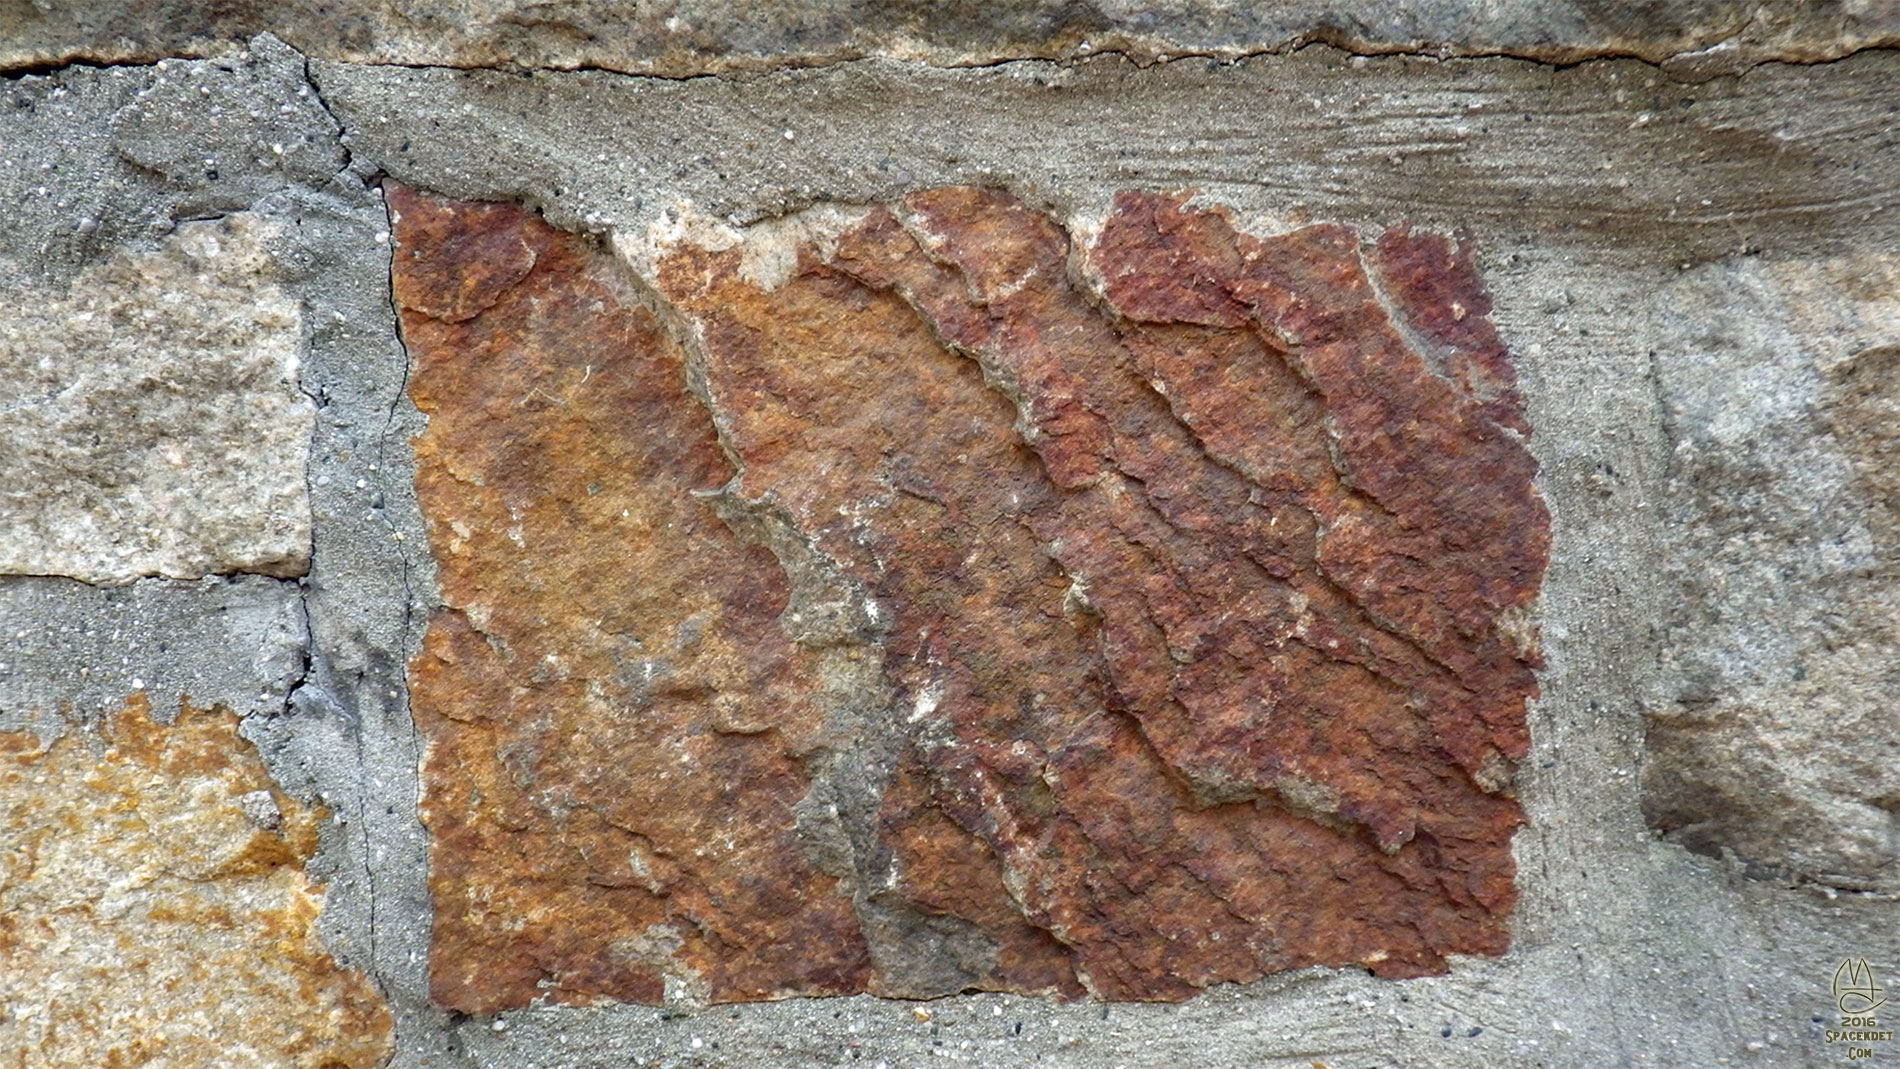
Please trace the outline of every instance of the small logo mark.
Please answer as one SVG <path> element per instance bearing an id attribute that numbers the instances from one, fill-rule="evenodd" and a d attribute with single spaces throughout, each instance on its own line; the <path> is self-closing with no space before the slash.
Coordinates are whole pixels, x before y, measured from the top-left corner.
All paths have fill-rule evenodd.
<path id="1" fill-rule="evenodd" d="M 1869 1014 L 1885 1002 L 1870 965 L 1864 958 L 1848 958 L 1843 960 L 1835 972 L 1832 983 L 1832 993 L 1839 1011 L 1847 1017 Z"/>

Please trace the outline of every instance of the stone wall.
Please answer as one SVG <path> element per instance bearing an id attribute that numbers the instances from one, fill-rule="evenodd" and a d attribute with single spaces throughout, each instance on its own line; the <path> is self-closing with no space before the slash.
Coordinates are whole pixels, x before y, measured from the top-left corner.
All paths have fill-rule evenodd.
<path id="1" fill-rule="evenodd" d="M 17 5 L 0 11 L 0 291 L 0 1065 L 603 1066 L 643 1065 L 1822 1066 L 1900 1057 L 1890 1039 L 1830 1040 L 1860 1008 L 1852 978 L 1900 976 L 1900 673 L 1894 471 L 1900 471 L 1900 9 L 1890 4 L 890 5 L 565 4 Z"/>

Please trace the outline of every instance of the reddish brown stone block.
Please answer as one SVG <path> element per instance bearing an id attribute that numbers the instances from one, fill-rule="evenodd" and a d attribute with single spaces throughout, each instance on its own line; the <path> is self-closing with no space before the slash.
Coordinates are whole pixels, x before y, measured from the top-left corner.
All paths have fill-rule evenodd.
<path id="1" fill-rule="evenodd" d="M 661 248 L 648 283 L 674 329 L 664 333 L 603 256 L 510 208 L 448 204 L 399 193 L 397 289 L 430 433 L 418 444 L 419 477 L 446 602 L 413 669 L 418 717 L 432 740 L 427 774 L 437 897 L 436 996 L 456 1008 L 493 1009 L 535 996 L 656 999 L 669 980 L 714 1001 L 859 990 L 918 997 L 972 988 L 1167 1000 L 1299 965 L 1361 963 L 1392 977 L 1442 970 L 1446 953 L 1501 953 L 1513 894 L 1509 840 L 1522 815 L 1508 791 L 1536 656 L 1521 618 L 1542 577 L 1548 536 L 1519 404 L 1467 247 L 1402 230 L 1367 245 L 1339 226 L 1257 240 L 1177 197 L 1124 194 L 1093 248 L 1079 249 L 1053 220 L 997 191 L 940 188 L 870 211 L 832 240 L 761 250 L 724 241 Z M 761 251 L 794 264 L 772 284 L 747 259 Z M 629 844 L 646 874 L 622 872 Z"/>
<path id="2" fill-rule="evenodd" d="M 412 395 L 431 421 L 417 445 L 418 483 L 444 600 L 410 669 L 415 716 L 430 745 L 424 769 L 436 915 L 431 987 L 441 1004 L 476 1013 L 521 1005 L 538 996 L 659 1001 L 669 978 L 704 997 L 753 999 L 862 990 L 870 972 L 850 900 L 803 853 L 791 809 L 811 788 L 804 761 L 823 729 L 818 659 L 781 633 L 787 579 L 766 551 L 743 544 L 695 493 L 717 489 L 731 474 L 703 410 L 687 392 L 681 354 L 637 301 L 612 258 L 514 207 L 448 203 L 395 189 L 397 299 L 413 360 Z"/>

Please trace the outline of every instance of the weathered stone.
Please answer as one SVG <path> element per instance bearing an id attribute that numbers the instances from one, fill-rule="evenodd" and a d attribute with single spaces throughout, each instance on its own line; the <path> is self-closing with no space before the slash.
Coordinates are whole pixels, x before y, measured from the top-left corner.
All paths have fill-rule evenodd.
<path id="1" fill-rule="evenodd" d="M 120 0 L 85 0 L 57 5 L 17 4 L 0 12 L 0 69 L 81 60 L 105 63 L 183 54 L 205 55 L 266 30 L 313 54 L 359 62 L 465 66 L 592 68 L 676 76 L 843 61 L 869 55 L 921 59 L 935 64 L 971 65 L 1025 57 L 1064 57 L 1119 50 L 1149 60 L 1186 54 L 1236 55 L 1324 42 L 1372 52 L 1417 51 L 1458 55 L 1508 54 L 1562 62 L 1603 55 L 1636 55 L 1655 62 L 1671 58 L 1693 73 L 1764 60 L 1816 61 L 1900 40 L 1900 16 L 1890 4 L 1849 0 L 1815 3 L 1673 0 L 1637 5 L 1600 4 L 1585 0 L 1536 0 L 1476 6 L 1451 0 L 1298 1 L 1242 6 L 1213 0 L 965 0 L 896 4 L 857 0 L 793 0 L 764 9 L 731 0 L 671 0 L 667 2 L 482 0 L 448 5 L 410 0 L 385 0 L 347 5 L 228 2 L 213 6 L 169 0 L 130 9 Z"/>
<path id="2" fill-rule="evenodd" d="M 185 224 L 155 248 L 126 252 L 77 276 L 67 293 L 14 292 L 0 316 L 0 573 L 60 575 L 109 584 L 152 575 L 182 578 L 241 571 L 297 576 L 307 568 L 311 523 L 304 478 L 315 407 L 296 386 L 301 342 L 299 309 L 271 280 L 267 223 L 239 213 L 218 222 Z"/>
<path id="3" fill-rule="evenodd" d="M 48 746 L 31 733 L 0 733 L 0 1007 L 0 1047 L 7 1065 L 193 1067 L 217 1064 L 333 1069 L 378 1066 L 390 1051 L 390 1017 L 376 991 L 360 973 L 338 967 L 313 930 L 322 896 L 303 874 L 323 815 L 276 791 L 230 713 L 188 707 L 169 727 L 152 720 L 143 694 L 134 694 L 122 712 L 101 723 L 98 735 L 67 735 Z"/>
<path id="4" fill-rule="evenodd" d="M 310 281 L 281 284 L 302 303 L 313 356 L 303 381 L 322 406 L 310 473 L 317 535 L 308 594 L 313 658 L 286 714 L 247 720 L 275 777 L 299 798 L 317 790 L 345 824 L 325 823 L 323 932 L 336 952 L 369 970 L 397 1006 L 400 1065 L 453 1062 L 509 1069 L 621 1069 L 630 1064 L 926 1064 L 937 1052 L 991 1065 L 1394 1064 L 1411 1066 L 1824 1065 L 1842 1057 L 1811 1031 L 1811 1017 L 1832 1014 L 1825 981 L 1844 953 L 1900 962 L 1894 899 L 1725 878 L 1731 870 L 1640 832 L 1641 718 L 1636 702 L 1656 676 L 1657 629 L 1677 598 L 1662 578 L 1686 527 L 1673 507 L 1651 351 L 1663 372 L 1696 334 L 1800 318 L 1808 293 L 1765 307 L 1716 287 L 1675 286 L 1712 258 L 1780 280 L 1786 261 L 1896 248 L 1896 124 L 1886 121 L 1900 55 L 1888 50 L 1816 67 L 1772 66 L 1690 87 L 1633 59 L 1558 68 L 1509 60 L 1359 59 L 1326 48 L 1226 65 L 1187 60 L 1140 71 L 1121 59 L 946 71 L 877 61 L 758 78 L 653 79 L 310 64 L 350 141 L 330 186 L 254 203 L 284 224 L 279 263 Z M 976 183 L 1003 186 L 1091 235 L 1115 188 L 1200 188 L 1260 234 L 1314 219 L 1348 221 L 1370 236 L 1395 219 L 1442 232 L 1473 227 L 1498 325 L 1516 354 L 1558 545 L 1538 610 L 1551 663 L 1529 713 L 1535 745 L 1516 786 L 1531 821 L 1512 841 L 1519 871 L 1511 954 L 1453 960 L 1449 976 L 1389 984 L 1357 968 L 1304 970 L 1178 1005 L 1089 1006 L 973 994 L 913 1009 L 874 998 L 801 999 L 683 1014 L 640 1007 L 544 1006 L 470 1019 L 422 1006 L 428 956 L 427 838 L 415 818 L 417 754 L 402 673 L 436 594 L 406 441 L 422 424 L 400 392 L 407 366 L 393 340 L 381 191 L 357 178 L 384 175 L 457 195 L 529 203 L 569 230 L 627 229 L 680 198 L 735 226 L 816 203 L 886 204 L 915 187 Z M 265 185 L 279 109 L 301 105 L 289 129 L 329 137 L 317 99 L 296 100 L 305 67 L 293 55 L 264 83 L 218 74 L 232 59 L 155 67 L 75 68 L 0 85 L 5 229 L 0 275 L 45 269 L 61 286 L 80 265 Z M 1771 525 L 1756 551 L 1695 562 L 1706 588 L 1762 586 L 1838 552 L 1826 503 L 1781 490 L 1794 522 Z M 123 658 L 148 630 L 91 595 L 197 583 L 104 588 L 47 578 L 0 587 L 72 590 L 32 613 L 73 611 L 74 632 L 34 648 L 123 682 Z M 1736 759 L 1821 761 L 1824 716 L 1773 736 L 1734 735 Z M 1872 336 L 1819 360 L 1811 435 L 1845 415 L 1826 368 L 1891 343 Z M 1821 628 L 1830 606 L 1787 602 L 1776 585 L 1766 636 Z M 941 966 L 904 981 L 941 990 L 979 942 L 943 923 Z M 213 632 L 175 635 L 172 651 L 196 657 L 228 648 L 234 689 L 248 653 Z M 1845 264 L 1811 286 L 1821 308 L 1876 276 Z M 1707 360 L 1736 382 L 1760 381 L 1754 349 L 1710 349 Z M 174 82 L 148 120 L 108 121 L 154 82 Z M 217 181 L 194 189 L 186 142 L 219 159 Z M 1877 679 L 1822 663 L 1807 679 L 1868 689 Z M 1814 827 L 1786 826 L 1802 841 L 1829 842 L 1834 818 L 1796 807 Z M 1864 498 L 1850 450 L 1833 494 L 1843 504 Z M 1642 312 L 1655 296 L 1684 329 L 1660 334 Z M 261 111 L 262 151 L 231 135 Z M 1770 728 L 1805 707 L 1798 696 L 1758 717 Z M 921 935 L 926 927 L 891 910 L 885 931 Z M 224 185 L 254 155 L 256 186 Z"/>
<path id="5" fill-rule="evenodd" d="M 885 829 L 907 828 L 916 810 L 941 809 L 994 855 L 1026 918 L 1063 942 L 1082 981 L 1107 998 L 1182 997 L 1204 984 L 1317 961 L 1363 960 L 1392 975 L 1435 968 L 1441 939 L 1496 952 L 1510 895 L 1507 844 L 1517 809 L 1477 789 L 1523 752 L 1522 703 L 1531 678 L 1492 625 L 1533 591 L 1545 544 L 1523 449 L 1448 393 L 1352 285 L 1358 249 L 1330 230 L 1279 263 L 1310 275 L 1286 297 L 1367 326 L 1365 338 L 1306 337 L 1292 362 L 1231 320 L 1137 307 L 1178 280 L 1241 288 L 1158 227 L 1158 213 L 1217 232 L 1218 217 L 1126 196 L 1093 253 L 1117 309 L 1190 329 L 1116 328 L 1067 283 L 1068 240 L 1049 220 L 1004 196 L 957 188 L 907 198 L 908 225 L 882 211 L 838 241 L 834 272 L 814 266 L 772 291 L 747 286 L 731 266 L 689 252 L 661 269 L 661 287 L 701 322 L 709 388 L 743 468 L 738 490 L 779 507 L 894 613 L 883 652 L 927 792 L 886 795 Z M 1467 479 L 1414 471 L 1351 439 L 1331 445 L 1359 465 L 1346 473 L 1401 504 L 1388 512 L 1344 489 L 1321 424 L 1329 409 L 1337 424 L 1401 421 Z M 1320 360 L 1350 356 L 1392 378 L 1327 405 Z M 1443 902 L 1403 901 L 1431 883 L 1417 868 L 1423 853 L 1471 881 Z M 1442 569 L 1443 578 L 1372 570 L 1370 545 Z M 1470 494 L 1464 512 L 1405 499 L 1427 481 Z M 898 852 L 897 873 L 947 899 L 945 878 Z M 988 381 L 1016 402 L 1015 425 L 1041 463 L 1023 452 Z M 1433 934 L 1395 940 L 1386 907 Z M 1352 891 L 1325 891 L 1312 878 L 1347 870 Z M 902 293 L 917 319 L 862 291 Z M 1439 413 L 1355 413 L 1380 401 Z M 1276 904 L 1299 900 L 1308 915 L 1288 926 Z M 1427 851 L 1401 851 L 1421 831 Z"/>
<path id="6" fill-rule="evenodd" d="M 1667 575 L 1675 593 L 1663 632 L 1661 691 L 1651 700 L 1644 805 L 1651 823 L 1673 840 L 1708 855 L 1730 852 L 1759 875 L 1820 881 L 1849 888 L 1900 888 L 1900 724 L 1893 714 L 1893 682 L 1900 659 L 1900 528 L 1896 528 L 1900 434 L 1900 263 L 1885 255 L 1763 265 L 1744 262 L 1692 272 L 1658 298 L 1667 344 L 1655 352 L 1657 381 L 1672 445 L 1668 515 L 1680 533 Z M 1669 309 L 1696 300 L 1720 301 L 1734 312 L 1720 328 L 1676 320 Z"/>
<path id="7" fill-rule="evenodd" d="M 416 357 L 411 393 L 431 422 L 417 447 L 418 489 L 438 563 L 443 605 L 411 670 L 414 710 L 428 741 L 424 818 L 433 835 L 431 879 L 436 905 L 431 991 L 442 1005 L 479 1013 L 524 1004 L 538 995 L 656 1002 L 668 993 L 733 1000 L 862 990 L 870 972 L 849 899 L 802 847 L 793 809 L 809 790 L 808 757 L 821 743 L 828 654 L 796 645 L 779 628 L 788 582 L 765 549 L 744 545 L 698 494 L 714 492 L 731 476 L 709 420 L 690 394 L 680 352 L 636 299 L 625 271 L 609 256 L 513 207 L 446 203 L 392 189 L 396 233 L 395 286 L 405 341 Z"/>
<path id="8" fill-rule="evenodd" d="M 514 208 L 397 195 L 396 289 L 429 433 L 418 443 L 418 481 L 446 603 L 411 673 L 428 759 L 437 919 L 436 998 L 481 1011 L 553 997 L 741 999 L 854 990 L 925 997 L 971 988 L 1162 1000 L 1304 964 L 1360 962 L 1393 977 L 1438 971 L 1449 953 L 1501 953 L 1511 901 L 1512 762 L 1523 755 L 1535 641 L 1523 615 L 1542 574 L 1548 537 L 1510 376 L 1465 249 L 1402 230 L 1367 248 L 1338 226 L 1256 240 L 1176 198 L 1126 194 L 1091 251 L 1007 194 L 953 187 L 855 216 L 831 211 L 743 235 L 695 223 L 621 248 L 647 271 L 673 332 L 663 333 L 615 264 Z"/>

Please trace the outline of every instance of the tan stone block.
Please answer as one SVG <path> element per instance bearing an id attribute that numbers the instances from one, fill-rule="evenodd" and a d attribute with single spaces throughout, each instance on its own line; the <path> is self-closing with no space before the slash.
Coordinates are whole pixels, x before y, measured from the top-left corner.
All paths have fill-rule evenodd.
<path id="1" fill-rule="evenodd" d="M 186 223 L 155 247 L 122 251 L 111 260 L 81 272 L 65 293 L 14 292 L 0 308 L 0 574 L 62 575 L 97 583 L 123 583 L 146 575 L 185 578 L 236 571 L 295 577 L 308 569 L 311 520 L 305 478 L 315 406 L 297 387 L 302 344 L 299 307 L 271 280 L 270 223 L 242 212 L 217 222 Z"/>
<path id="2" fill-rule="evenodd" d="M 187 707 L 170 726 L 152 720 L 143 694 L 136 694 L 94 734 L 70 733 L 47 745 L 31 733 L 0 734 L 0 1043 L 0 1064 L 19 1068 L 130 1066 L 175 1069 L 213 1065 L 328 1069 L 379 1065 L 389 1052 L 391 1018 L 365 976 L 337 966 L 314 929 L 323 899 L 302 868 L 316 847 L 316 825 L 323 815 L 274 789 L 253 748 L 239 737 L 234 715 Z"/>

